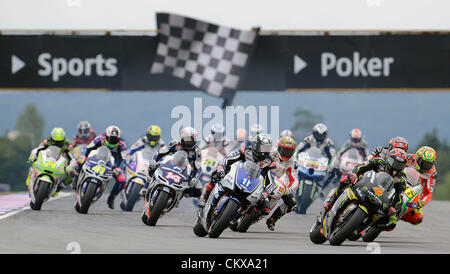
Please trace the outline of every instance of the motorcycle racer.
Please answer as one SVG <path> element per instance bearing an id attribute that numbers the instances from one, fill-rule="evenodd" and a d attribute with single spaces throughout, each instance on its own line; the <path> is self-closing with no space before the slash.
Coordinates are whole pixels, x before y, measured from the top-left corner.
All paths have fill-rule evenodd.
<path id="1" fill-rule="evenodd" d="M 84 144 L 88 144 L 95 139 L 95 138 L 97 134 L 96 133 L 91 127 L 90 123 L 87 121 L 82 121 L 78 124 L 77 129 L 77 134 L 74 139 L 72 143 L 72 147 L 76 147 L 77 145 Z"/>
<path id="2" fill-rule="evenodd" d="M 339 167 L 342 157 L 348 150 L 353 149 L 357 149 L 364 160 L 369 154 L 369 147 L 367 143 L 363 138 L 362 131 L 356 128 L 349 131 L 349 137 L 350 139 L 346 141 L 333 159 L 331 163 L 328 168 L 328 173 L 324 181 L 324 188 L 335 178 L 341 178 L 342 174 L 338 167 Z"/>
<path id="3" fill-rule="evenodd" d="M 422 146 L 417 150 L 416 154 L 407 154 L 408 166 L 415 168 L 422 176 L 420 176 L 420 181 L 423 186 L 422 194 L 418 202 L 418 206 L 415 210 L 410 213 L 406 214 L 402 216 L 402 220 L 403 220 L 412 224 L 415 225 L 422 223 L 424 217 L 422 208 L 431 201 L 435 183 L 437 175 L 435 164 L 437 159 L 435 150 L 433 148 L 426 146 Z"/>
<path id="4" fill-rule="evenodd" d="M 246 144 L 247 138 L 247 133 L 245 129 L 243 128 L 239 128 L 236 132 L 236 137 L 235 141 L 232 141 L 228 147 L 228 154 L 238 149 L 239 149 Z"/>
<path id="5" fill-rule="evenodd" d="M 275 168 L 275 163 L 271 155 L 270 155 L 272 147 L 272 140 L 267 134 L 258 134 L 251 140 L 251 145 L 247 145 L 229 155 L 220 162 L 216 169 L 212 174 L 212 178 L 210 182 L 203 187 L 202 194 L 199 200 L 199 210 L 202 210 L 208 198 L 216 183 L 222 180 L 229 171 L 233 163 L 240 161 L 251 161 L 257 164 L 261 169 L 261 174 L 263 177 L 267 176 L 267 171 L 271 169 Z M 266 199 L 269 193 L 265 192 L 265 196 L 259 204 L 259 207 L 262 213 L 266 215 L 270 213 L 270 210 Z"/>
<path id="6" fill-rule="evenodd" d="M 211 129 L 211 133 L 205 138 L 204 138 L 199 146 L 199 150 L 203 150 L 209 147 L 216 147 L 219 152 L 224 156 L 226 156 L 227 152 L 226 153 L 227 148 L 230 144 L 230 142 L 228 138 L 224 135 L 225 130 L 224 126 L 218 123 L 213 125 Z"/>
<path id="7" fill-rule="evenodd" d="M 328 130 L 326 126 L 322 123 L 317 123 L 313 128 L 313 134 L 306 137 L 304 139 L 297 147 L 296 157 L 297 159 L 298 154 L 305 151 L 311 147 L 317 147 L 322 150 L 322 151 L 330 161 L 335 154 L 336 150 L 334 146 L 334 142 L 331 139 L 327 138 Z"/>
<path id="8" fill-rule="evenodd" d="M 66 159 L 66 163 L 70 162 L 70 158 L 69 154 L 71 147 L 71 141 L 66 138 L 66 134 L 63 128 L 54 127 L 50 133 L 50 137 L 45 139 L 40 143 L 38 147 L 32 150 L 28 159 L 28 162 L 33 163 L 37 158 L 39 152 L 46 149 L 50 146 L 56 146 L 60 148 L 63 155 Z M 56 191 L 53 195 L 55 198 L 63 188 L 70 184 L 71 176 L 67 176 L 58 187 Z M 65 168 L 66 174 L 70 174 L 70 168 L 68 163 Z M 31 173 L 30 172 L 26 181 L 26 185 L 29 186 L 30 177 Z M 31 172 L 31 167 L 29 171 Z"/>
<path id="9" fill-rule="evenodd" d="M 198 178 L 196 178 L 197 173 L 200 167 L 200 161 L 201 153 L 197 145 L 198 139 L 198 133 L 194 128 L 190 127 L 186 127 L 181 130 L 180 135 L 180 141 L 173 140 L 166 146 L 162 146 L 157 153 L 154 154 L 153 159 L 149 164 L 148 177 L 152 177 L 155 171 L 159 166 L 160 163 L 158 163 L 163 157 L 174 154 L 179 151 L 183 151 L 187 153 L 187 159 L 191 168 L 189 174 L 188 174 L 191 179 L 190 184 L 192 187 L 190 191 L 194 193 L 190 196 L 196 197 L 200 196 L 200 190 L 202 187 L 200 182 Z M 146 191 L 148 190 L 149 184 L 148 181 L 139 194 L 142 196 L 146 195 Z M 194 194 L 198 191 L 198 195 Z"/>
<path id="10" fill-rule="evenodd" d="M 129 161 L 129 154 L 126 146 L 126 142 L 121 137 L 121 133 L 120 129 L 116 126 L 113 125 L 106 128 L 105 133 L 98 136 L 88 145 L 85 152 L 78 161 L 76 169 L 76 175 L 78 174 L 90 153 L 92 151 L 100 147 L 101 146 L 105 146 L 109 148 L 115 160 L 114 162 L 115 164 L 113 172 L 114 177 L 116 182 L 108 197 L 107 202 L 109 208 L 114 209 L 114 202 L 115 198 L 120 191 L 126 186 L 126 180 L 125 175 L 123 170 L 120 166 L 124 163 Z"/>
<path id="11" fill-rule="evenodd" d="M 279 206 L 271 216 L 267 219 L 266 224 L 269 229 L 273 231 L 275 228 L 275 224 L 281 217 L 290 212 L 294 210 L 296 206 L 296 201 L 294 195 L 295 192 L 298 187 L 298 167 L 294 157 L 291 157 L 294 155 L 296 146 L 297 146 L 295 141 L 292 137 L 288 136 L 284 136 L 279 139 L 277 144 L 277 148 L 271 152 L 275 163 L 275 168 L 271 170 L 276 176 L 280 177 L 284 175 L 284 174 L 288 174 L 289 182 L 288 189 L 289 187 L 289 193 L 282 196 L 283 204 Z"/>
<path id="12" fill-rule="evenodd" d="M 373 150 L 369 156 L 368 157 L 369 160 L 373 158 L 380 157 L 385 157 L 388 152 L 394 148 L 398 148 L 404 150 L 406 153 L 408 149 L 408 143 L 406 139 L 402 137 L 396 136 L 398 137 L 393 137 L 389 142 L 387 146 L 379 146 Z"/>
<path id="13" fill-rule="evenodd" d="M 157 151 L 162 147 L 166 145 L 162 139 L 161 138 L 161 129 L 159 126 L 155 125 L 151 125 L 147 128 L 146 135 L 142 137 L 133 144 L 130 148 L 130 156 L 146 147 L 150 147 L 152 151 Z"/>
<path id="14" fill-rule="evenodd" d="M 339 186 L 324 204 L 325 211 L 329 211 L 338 197 L 348 185 L 355 183 L 361 175 L 370 170 L 377 172 L 385 172 L 392 176 L 394 180 L 394 187 L 395 193 L 393 202 L 390 206 L 388 214 L 390 217 L 389 222 L 386 226 L 386 230 L 390 231 L 394 229 L 397 223 L 397 219 L 396 214 L 402 203 L 401 193 L 406 189 L 407 178 L 404 169 L 407 164 L 407 158 L 406 153 L 403 149 L 394 148 L 387 154 L 386 158 L 376 157 L 360 165 L 354 167 L 353 172 L 355 173 L 348 175 L 344 175 L 340 182 Z"/>

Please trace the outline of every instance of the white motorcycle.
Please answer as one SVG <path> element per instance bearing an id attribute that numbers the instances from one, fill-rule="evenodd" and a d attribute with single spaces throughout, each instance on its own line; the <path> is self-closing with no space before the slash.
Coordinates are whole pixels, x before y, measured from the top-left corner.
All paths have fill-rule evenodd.
<path id="1" fill-rule="evenodd" d="M 144 186 L 147 181 L 147 178 L 149 163 L 153 158 L 156 151 L 147 147 L 133 154 L 133 157 L 129 164 L 126 167 L 126 176 L 127 186 L 121 193 L 122 200 L 120 204 L 121 209 L 125 211 L 132 211 L 136 203 L 140 198 L 139 193 Z"/>
<path id="2" fill-rule="evenodd" d="M 191 187 L 189 183 L 191 179 L 189 175 L 191 169 L 188 162 L 187 153 L 183 151 L 178 151 L 172 156 L 166 156 L 151 178 L 149 178 L 149 188 L 144 197 L 145 208 L 142 213 L 141 218 L 146 225 L 155 226 L 159 219 L 174 208 L 178 206 L 181 199 L 186 189 Z"/>
<path id="3" fill-rule="evenodd" d="M 100 198 L 107 186 L 109 181 L 112 179 L 113 175 L 112 173 L 115 161 L 109 149 L 105 146 L 98 147 L 98 149 L 91 151 L 82 168 L 78 177 L 75 191 L 76 195 L 76 200 L 75 209 L 78 213 L 87 214 L 91 204 L 96 202 Z"/>

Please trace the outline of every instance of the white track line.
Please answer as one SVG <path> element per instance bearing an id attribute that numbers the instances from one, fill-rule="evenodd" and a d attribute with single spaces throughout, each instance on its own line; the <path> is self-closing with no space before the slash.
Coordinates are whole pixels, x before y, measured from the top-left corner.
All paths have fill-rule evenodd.
<path id="1" fill-rule="evenodd" d="M 0 220 L 2 220 L 14 215 L 23 211 L 30 209 L 30 206 L 25 206 L 27 207 L 24 207 L 14 211 L 12 211 L 6 214 L 0 216 Z M 66 192 L 62 192 L 55 198 L 50 198 L 48 201 L 48 202 L 59 199 L 60 198 L 67 197 L 72 195 L 75 193 Z"/>

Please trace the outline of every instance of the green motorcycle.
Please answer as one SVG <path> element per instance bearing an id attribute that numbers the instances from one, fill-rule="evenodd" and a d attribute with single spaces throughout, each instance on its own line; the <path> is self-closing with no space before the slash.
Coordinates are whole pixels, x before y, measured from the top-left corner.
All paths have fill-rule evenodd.
<path id="1" fill-rule="evenodd" d="M 67 160 L 62 154 L 59 147 L 55 146 L 49 146 L 48 148 L 39 152 L 37 160 L 32 163 L 27 180 L 29 193 L 31 198 L 30 205 L 31 209 L 36 210 L 40 210 L 43 203 L 49 199 L 56 191 L 58 186 L 62 181 L 66 173 L 65 168 Z"/>

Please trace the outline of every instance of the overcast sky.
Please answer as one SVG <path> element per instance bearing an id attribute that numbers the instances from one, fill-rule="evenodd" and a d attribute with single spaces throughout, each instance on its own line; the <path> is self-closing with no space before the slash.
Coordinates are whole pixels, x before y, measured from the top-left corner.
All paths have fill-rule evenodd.
<path id="1" fill-rule="evenodd" d="M 0 30 L 63 30 L 67 29 L 86 30 L 155 30 L 155 13 L 160 11 L 171 12 L 202 19 L 210 22 L 243 29 L 249 29 L 256 26 L 260 26 L 262 30 L 446 30 L 450 30 L 450 0 L 444 0 L 294 0 L 290 1 L 240 0 L 213 1 L 208 0 L 0 0 Z"/>

